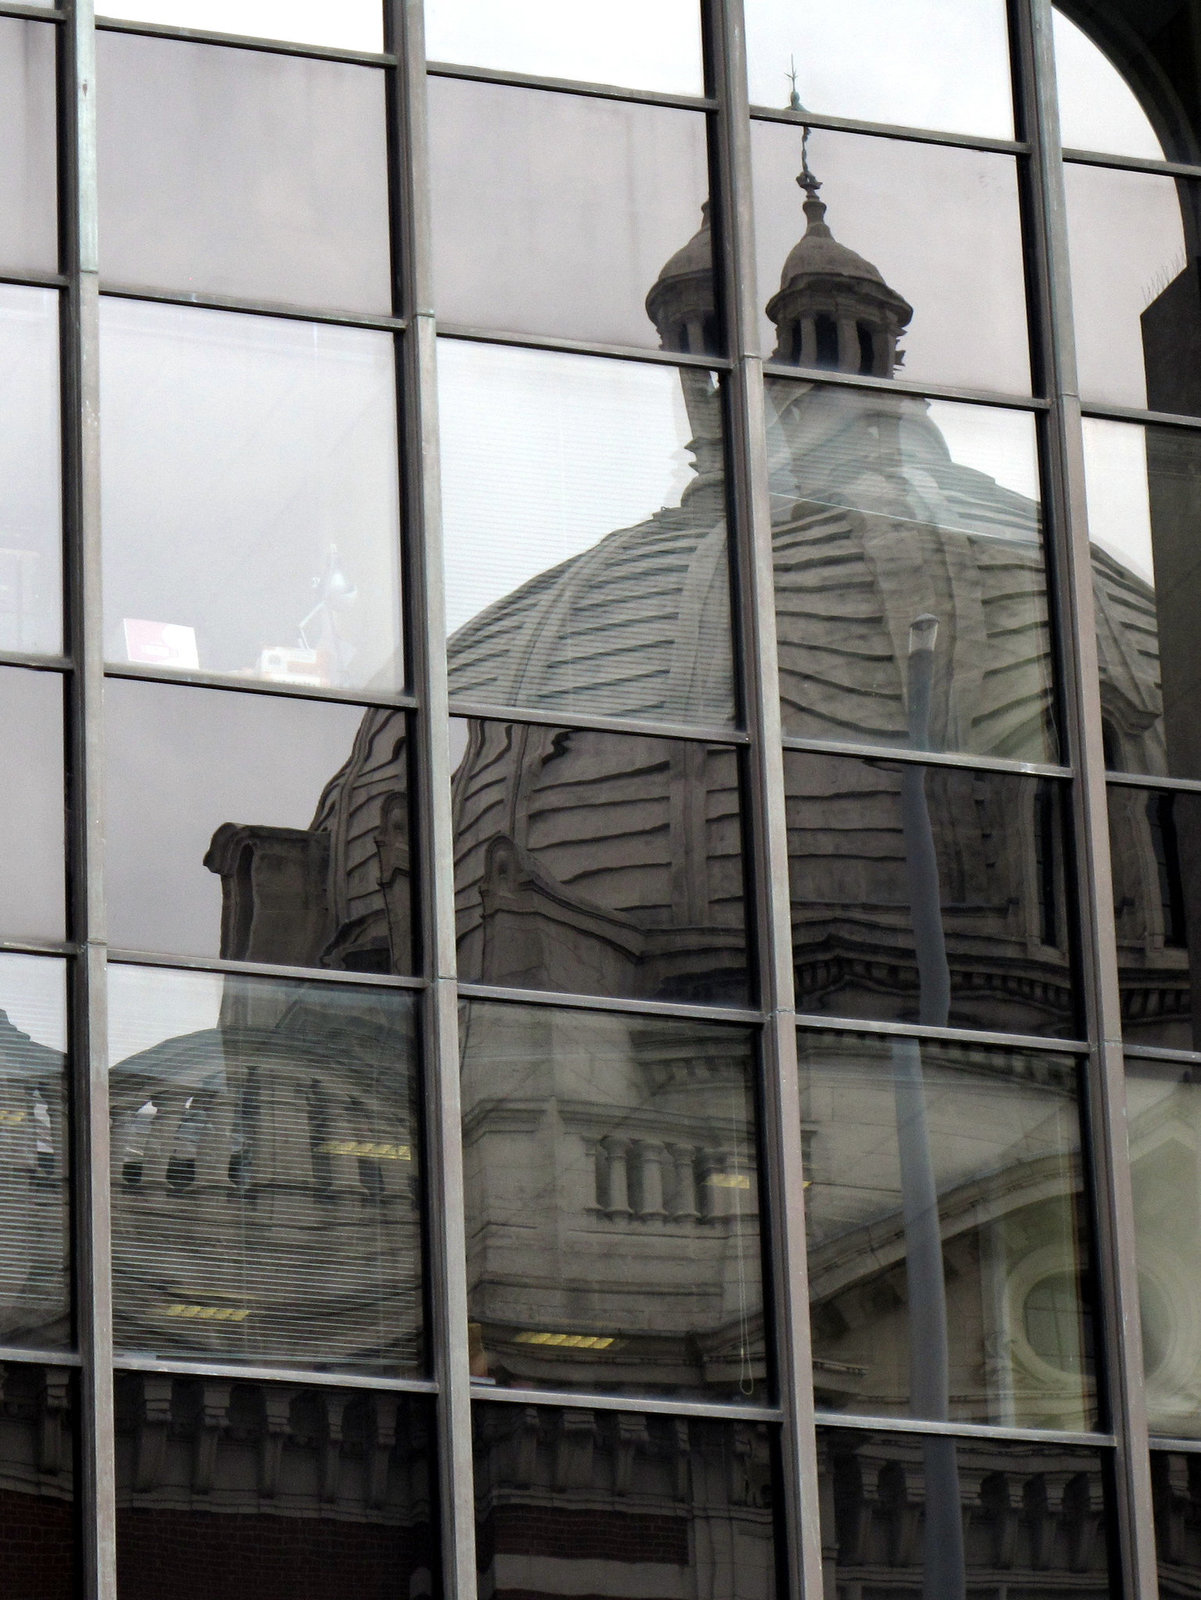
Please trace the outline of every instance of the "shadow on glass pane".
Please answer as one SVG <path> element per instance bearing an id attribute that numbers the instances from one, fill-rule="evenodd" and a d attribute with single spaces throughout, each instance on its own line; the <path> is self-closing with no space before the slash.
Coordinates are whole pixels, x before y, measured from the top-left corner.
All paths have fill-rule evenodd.
<path id="1" fill-rule="evenodd" d="M 120 19 L 183 28 L 276 39 L 340 49 L 377 52 L 383 49 L 383 12 L 380 0 L 293 0 L 116 0 L 100 7 L 102 14 Z"/>
<path id="2" fill-rule="evenodd" d="M 1056 760 L 1052 660 L 1034 419 L 1026 413 L 768 379 L 767 412 L 777 621 L 784 731 L 799 737 L 910 744 L 917 637 L 910 630 L 937 624 L 929 650 L 931 710 L 921 746 L 1029 761 Z"/>
<path id="3" fill-rule="evenodd" d="M 755 206 L 762 349 L 776 361 L 1018 394 L 1030 392 L 1030 364 L 1026 322 L 1023 255 L 1015 162 L 1008 156 L 824 130 L 813 132 L 804 151 L 802 127 L 756 122 L 752 127 Z"/>
<path id="4" fill-rule="evenodd" d="M 747 1004 L 748 982 L 739 767 L 735 750 L 675 740 L 480 720 L 452 722 L 453 789 L 459 977 L 503 986 L 700 1003 Z"/>
<path id="5" fill-rule="evenodd" d="M 108 904 L 112 942 L 120 947 L 338 970 L 408 972 L 412 959 L 405 726 L 403 714 L 317 701 L 110 680 L 106 690 L 109 771 Z"/>
<path id="6" fill-rule="evenodd" d="M 721 1595 L 724 1600 L 774 1600 L 781 1593 L 784 1543 L 773 1508 L 781 1499 L 775 1432 L 763 1423 L 605 1411 L 478 1402 L 473 1408 L 477 1559 L 481 1592 L 499 1600 L 525 1600 L 529 1597 Z"/>
<path id="7" fill-rule="evenodd" d="M 498 71 L 604 83 L 656 92 L 701 95 L 704 91 L 699 0 L 662 0 L 650 7 L 638 0 L 579 0 L 567 7 L 554 0 L 427 0 L 425 11 L 425 49 L 428 60 L 476 66 Z"/>
<path id="8" fill-rule="evenodd" d="M 413 1373 L 421 1364 L 422 1316 L 415 1024 L 412 997 L 403 991 L 113 966 L 109 986 L 110 1109 L 112 1126 L 115 1340 L 122 1348 L 153 1355 L 184 1353 L 297 1366 Z"/>
<path id="9" fill-rule="evenodd" d="M 1110 1571 L 1111 1532 L 1116 1515 L 1106 1457 L 1097 1451 L 1060 1444 L 900 1436 L 831 1427 L 818 1430 L 822 1543 L 828 1593 L 944 1597 L 985 1592 L 1045 1596 L 1073 1593 L 1099 1600 L 1117 1593 L 1117 1574 Z"/>
<path id="10" fill-rule="evenodd" d="M 462 1010 L 461 1047 L 469 1306 L 474 1376 L 507 1385 L 764 1398 L 766 1381 L 759 1225 L 753 1038 L 749 1030 L 687 1021 L 474 1002 Z"/>
<path id="11" fill-rule="evenodd" d="M 218 1593 L 226 1600 L 322 1600 L 338 1594 L 369 1600 L 390 1596 L 425 1597 L 439 1593 L 432 1502 L 435 1474 L 432 1401 L 395 1392 L 122 1373 L 116 1381 L 116 1569 L 122 1600 L 205 1600 Z"/>
<path id="12" fill-rule="evenodd" d="M 0 145 L 6 156 L 0 167 L 0 264 L 9 269 L 54 271 L 58 268 L 55 91 L 55 28 L 39 23 L 0 18 Z"/>
<path id="13" fill-rule="evenodd" d="M 754 104 L 787 108 L 793 90 L 802 110 L 848 118 L 1003 138 L 1013 138 L 1013 115 L 1009 76 L 1009 44 L 1004 0 L 839 0 L 748 0 L 746 22 L 750 98 Z"/>
<path id="14" fill-rule="evenodd" d="M 1150 1457 L 1155 1534 L 1158 1558 L 1159 1593 L 1163 1600 L 1183 1600 L 1194 1591 L 1201 1573 L 1201 1454 L 1194 1452 L 1172 1452 L 1153 1450 Z"/>
<path id="15" fill-rule="evenodd" d="M 1073 916 L 1066 892 L 1064 792 L 1056 780 L 787 751 L 785 755 L 793 948 L 798 1008 L 812 1013 L 1068 1037 L 1078 1031 L 1074 993 Z"/>
<path id="16" fill-rule="evenodd" d="M 5 781 L 0 792 L 0 834 L 8 843 L 0 857 L 0 938 L 62 939 L 64 932 L 65 910 L 64 865 L 63 682 L 57 673 L 5 668 L 0 669 L 0 750 L 20 752 L 20 759 L 5 762 Z"/>
<path id="17" fill-rule="evenodd" d="M 0 954 L 0 1344 L 10 1346 L 64 1347 L 71 1343 L 69 1272 L 69 1224 L 66 1047 L 66 982 L 63 962 L 42 957 Z M 3 1458 L 3 1427 L 0 1423 L 0 1462 Z M 0 1580 L 3 1575 L 2 1544 L 0 1540 Z"/>
<path id="18" fill-rule="evenodd" d="M 392 308 L 384 76 L 378 69 L 272 53 L 101 31 L 98 40 L 100 208 L 103 270 L 107 281 L 359 312 L 389 313 Z"/>
<path id="19" fill-rule="evenodd" d="M 697 300 L 707 300 L 707 318 L 696 321 L 703 343 L 668 347 L 711 351 L 717 348 L 709 230 L 701 215 L 708 193 L 705 117 L 690 111 L 436 77 L 429 79 L 435 295 L 439 319 L 444 323 L 653 348 L 660 343 L 653 292 L 663 264 Z"/>
<path id="20" fill-rule="evenodd" d="M 396 378 L 392 336 L 384 333 L 105 298 L 101 315 L 106 654 L 110 660 L 321 687 L 395 689 L 402 681 Z"/>
<path id="21" fill-rule="evenodd" d="M 450 694 L 465 702 L 721 726 L 734 720 L 734 702 L 721 393 L 714 375 L 699 368 L 675 369 L 442 340 L 438 351 Z"/>
<path id="22" fill-rule="evenodd" d="M 1073 1057 L 988 1050 L 906 1038 L 885 1039 L 801 1031 L 799 1042 L 815 1392 L 819 1407 L 873 1416 L 894 1415 L 1025 1427 L 1090 1428 L 1097 1421 L 1090 1318 L 1083 1290 L 1089 1260 L 1081 1175 L 1077 1061 Z"/>
<path id="23" fill-rule="evenodd" d="M 0 649 L 25 653 L 58 653 L 62 643 L 61 602 L 61 500 L 58 293 L 49 289 L 0 285 L 0 361 L 5 377 L 0 389 Z"/>
<path id="24" fill-rule="evenodd" d="M 34 1597 L 38 1600 L 75 1600 L 81 1578 L 74 1501 L 74 1467 L 78 1379 L 71 1369 L 12 1362 L 0 1367 L 5 1406 L 0 1421 L 0 1474 L 4 1511 L 0 1524 L 0 1588 L 15 1600 Z"/>

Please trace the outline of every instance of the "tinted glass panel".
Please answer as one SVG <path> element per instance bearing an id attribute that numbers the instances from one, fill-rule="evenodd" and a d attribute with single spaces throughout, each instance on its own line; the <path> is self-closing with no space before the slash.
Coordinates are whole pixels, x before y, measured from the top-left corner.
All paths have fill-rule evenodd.
<path id="1" fill-rule="evenodd" d="M 75 1375 L 67 1369 L 6 1363 L 0 1369 L 4 1400 L 0 1421 L 0 1585 L 13 1600 L 72 1600 L 77 1594 L 74 1494 Z"/>
<path id="2" fill-rule="evenodd" d="M 772 1505 L 778 1497 L 775 1439 L 764 1424 L 629 1413 L 480 1403 L 474 1408 L 477 1550 L 481 1591 L 499 1600 L 608 1595 L 723 1594 L 742 1600 L 773 1600 L 778 1593 L 776 1539 Z"/>
<path id="3" fill-rule="evenodd" d="M 803 737 L 923 746 L 1028 760 L 1054 760 L 1053 676 L 1034 419 L 1028 414 L 769 379 L 768 404 L 777 624 L 785 733 Z M 930 715 L 917 727 L 918 681 L 929 684 Z"/>
<path id="4" fill-rule="evenodd" d="M 1196 981 L 1190 952 L 1201 946 L 1201 798 L 1200 794 L 1111 786 L 1109 793 L 1109 822 L 1124 1034 L 1130 1043 L 1190 1050 L 1201 1049 L 1201 1010 L 1193 998 Z"/>
<path id="5" fill-rule="evenodd" d="M 784 362 L 1014 393 L 1030 392 L 1021 229 L 1015 164 L 1010 157 L 819 129 L 808 140 L 808 162 L 817 188 L 806 202 L 796 188 L 803 161 L 801 127 L 756 122 L 752 128 L 756 233 L 763 351 Z"/>
<path id="6" fill-rule="evenodd" d="M 1084 1429 L 1096 1423 L 1090 1320 L 1082 1288 L 1088 1260 L 1080 1163 L 1077 1063 L 1073 1057 L 968 1048 L 904 1038 L 802 1032 L 800 1038 L 809 1274 L 817 1404 L 824 1409 L 1010 1425 Z"/>
<path id="7" fill-rule="evenodd" d="M 478 720 L 453 723 L 456 893 L 459 977 L 499 985 L 702 1003 L 745 1004 L 748 984 L 738 760 L 732 749 L 655 738 Z"/>
<path id="8" fill-rule="evenodd" d="M 849 118 L 1012 138 L 1013 124 L 1008 61 L 1009 48 L 1004 0 L 853 0 L 833 6 L 824 0 L 748 0 L 746 27 L 751 100 L 765 106 L 787 107 L 793 88 L 802 109 Z M 790 82 L 789 65 L 796 71 L 795 86 Z"/>
<path id="9" fill-rule="evenodd" d="M 1107 1459 L 1099 1452 L 1061 1445 L 893 1436 L 832 1428 L 819 1430 L 819 1461 L 824 1493 L 820 1502 L 827 1582 L 840 1594 L 871 1583 L 892 1594 L 944 1596 L 988 1590 L 1041 1596 L 1076 1590 L 1099 1596 L 1118 1594 L 1116 1572 L 1111 1579 L 1109 1530 L 1114 1514 Z"/>
<path id="10" fill-rule="evenodd" d="M 102 303 L 103 510 L 105 537 L 106 655 L 112 660 L 324 686 L 394 688 L 401 682 L 396 384 L 393 338 L 389 334 L 107 298 Z"/>
<path id="11" fill-rule="evenodd" d="M 117 1380 L 117 1572 L 121 1600 L 209 1600 L 216 1592 L 232 1600 L 326 1600 L 338 1594 L 373 1600 L 438 1593 L 431 1505 L 434 1472 L 431 1403 L 401 1394 L 130 1374 Z"/>
<path id="12" fill-rule="evenodd" d="M 965 770 L 785 752 L 796 1000 L 802 1011 L 1058 1036 L 1074 1032 L 1070 917 L 1065 895 L 1063 794 L 1055 781 Z"/>
<path id="13" fill-rule="evenodd" d="M 430 60 L 469 64 L 501 71 L 610 83 L 640 89 L 698 95 L 704 92 L 698 0 L 660 0 L 650 8 L 636 0 L 578 0 L 568 8 L 548 0 L 426 0 L 425 51 Z"/>
<path id="14" fill-rule="evenodd" d="M 62 681 L 58 674 L 0 668 L 0 749 L 21 755 L 5 762 L 4 783 L 0 790 L 0 835 L 9 845 L 0 855 L 0 937 L 61 939 L 64 933 L 64 826 Z"/>
<path id="15" fill-rule="evenodd" d="M 58 294 L 53 290 L 0 285 L 0 360 L 5 378 L 0 385 L 0 649 L 26 653 L 57 653 L 61 646 L 61 501 Z"/>
<path id="16" fill-rule="evenodd" d="M 708 312 L 710 338 L 714 327 L 709 228 L 697 229 L 708 190 L 705 119 L 700 113 L 435 77 L 429 80 L 436 305 L 442 322 L 655 348 L 661 339 L 646 302 L 662 271 L 681 298 L 686 293 Z"/>
<path id="17" fill-rule="evenodd" d="M 117 0 L 103 7 L 103 14 L 128 20 L 286 40 L 336 48 L 376 51 L 383 49 L 382 0 L 302 0 Z"/>
<path id="18" fill-rule="evenodd" d="M 103 84 L 100 112 L 100 199 L 103 271 L 115 282 L 386 314 L 391 309 L 384 76 L 374 69 L 269 53 L 102 32 L 97 39 L 99 81 Z"/>
<path id="19" fill-rule="evenodd" d="M 1158 1558 L 1159 1592 L 1163 1600 L 1181 1600 L 1194 1592 L 1201 1565 L 1201 1453 L 1152 1451 L 1151 1463 L 1155 1534 Z"/>
<path id="20" fill-rule="evenodd" d="M 108 685 L 108 909 L 111 941 L 121 947 L 287 964 L 371 971 L 409 971 L 412 958 L 405 728 L 402 714 L 329 703 L 112 680 Z"/>
<path id="21" fill-rule="evenodd" d="M 722 395 L 711 373 L 442 340 L 439 357 L 439 401 L 451 694 L 469 702 L 712 725 L 731 723 L 735 713 L 725 506 Z"/>
<path id="22" fill-rule="evenodd" d="M 473 1372 L 501 1384 L 765 1397 L 752 1040 L 749 1030 L 685 1021 L 472 1002 L 462 1010 L 462 1077 Z"/>
<path id="23" fill-rule="evenodd" d="M 10 269 L 55 271 L 57 267 L 55 84 L 55 28 L 43 24 L 3 18 L 0 22 L 0 146 L 6 153 L 0 169 L 0 264 Z"/>
<path id="24" fill-rule="evenodd" d="M 110 1099 L 112 1123 L 115 1338 L 121 1347 L 155 1355 L 184 1353 L 298 1366 L 412 1372 L 422 1362 L 416 1051 L 412 999 L 403 991 L 114 966 L 110 974 Z"/>

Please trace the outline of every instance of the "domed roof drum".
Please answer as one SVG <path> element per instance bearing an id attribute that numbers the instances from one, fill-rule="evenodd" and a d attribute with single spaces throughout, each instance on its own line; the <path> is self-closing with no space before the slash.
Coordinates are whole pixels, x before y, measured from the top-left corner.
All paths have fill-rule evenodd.
<path id="1" fill-rule="evenodd" d="M 803 207 L 808 223 L 806 232 L 788 255 L 782 272 L 780 289 L 765 308 L 769 317 L 778 324 L 792 307 L 787 302 L 804 291 L 817 289 L 834 290 L 855 287 L 871 304 L 891 310 L 899 330 L 907 325 L 913 314 L 913 307 L 886 283 L 881 273 L 872 263 L 835 239 L 825 219 L 826 206 L 811 192 Z"/>
<path id="2" fill-rule="evenodd" d="M 710 203 L 703 204 L 701 226 L 687 242 L 668 259 L 646 298 L 645 305 L 648 316 L 659 331 L 665 348 L 699 351 L 715 341 L 716 304 L 714 291 L 712 237 L 710 222 Z"/>

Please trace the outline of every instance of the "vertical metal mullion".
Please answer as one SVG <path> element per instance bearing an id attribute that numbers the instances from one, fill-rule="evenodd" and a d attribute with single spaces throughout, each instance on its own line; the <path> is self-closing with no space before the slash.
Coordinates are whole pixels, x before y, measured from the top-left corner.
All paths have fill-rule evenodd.
<path id="1" fill-rule="evenodd" d="M 727 336 L 736 364 L 729 378 L 730 473 L 744 703 L 750 737 L 750 837 L 761 998 L 766 1017 L 763 1038 L 765 1147 L 778 1383 L 783 1413 L 783 1507 L 790 1557 L 786 1588 L 793 1600 L 821 1600 L 823 1580 L 801 1147 L 802 1138 L 791 942 L 787 827 L 774 596 L 773 545 L 766 439 L 763 363 L 759 349 L 744 21 L 741 0 L 712 0 L 711 49 L 718 109 L 714 144 L 718 257 L 715 262 Z"/>
<path id="2" fill-rule="evenodd" d="M 107 1067 L 106 922 L 103 865 L 103 671 L 100 549 L 99 326 L 94 0 L 72 0 L 64 27 L 62 85 L 64 262 L 68 279 L 63 327 L 65 572 L 68 646 L 73 662 L 67 696 L 71 932 L 79 945 L 71 987 L 76 1265 L 75 1292 L 82 1364 L 80 1446 L 83 1593 L 91 1600 L 116 1600 L 111 1241 Z"/>
<path id="3" fill-rule="evenodd" d="M 466 1232 L 462 1157 L 450 755 L 437 405 L 436 330 L 433 311 L 427 103 L 422 0 L 389 0 L 390 46 L 398 52 L 393 194 L 395 198 L 404 311 L 411 321 L 402 339 L 402 397 L 410 651 L 418 710 L 415 717 L 418 870 L 424 967 L 423 1042 L 429 1173 L 427 1186 L 431 1327 L 434 1374 L 439 1384 L 437 1437 L 443 1592 L 472 1600 L 476 1584 L 466 1263 Z"/>
<path id="4" fill-rule="evenodd" d="M 1123 1591 L 1134 1600 L 1153 1600 L 1157 1587 L 1147 1422 L 1134 1242 L 1134 1214 L 1126 1126 L 1127 1119 L 1095 617 L 1085 495 L 1082 417 L 1076 364 L 1068 253 L 1066 204 L 1053 54 L 1051 0 L 1016 0 L 1019 79 L 1032 149 L 1030 169 L 1038 321 L 1049 398 L 1050 530 L 1059 582 L 1059 613 L 1063 637 L 1064 705 L 1075 777 L 1072 784 L 1085 998 L 1090 1045 L 1088 1119 L 1091 1161 L 1098 1189 L 1095 1208 L 1099 1237 L 1102 1320 L 1110 1423 L 1118 1442 L 1116 1476 Z"/>

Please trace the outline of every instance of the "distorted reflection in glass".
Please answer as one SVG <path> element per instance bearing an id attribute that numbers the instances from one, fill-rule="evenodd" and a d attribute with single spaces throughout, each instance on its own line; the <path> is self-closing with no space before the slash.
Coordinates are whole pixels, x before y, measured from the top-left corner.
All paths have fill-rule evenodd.
<path id="1" fill-rule="evenodd" d="M 65 925 L 64 843 L 65 837 L 63 748 L 63 681 L 58 673 L 0 668 L 0 748 L 10 753 L 0 794 L 0 835 L 10 843 L 0 855 L 0 938 L 62 939 Z"/>
<path id="2" fill-rule="evenodd" d="M 1072 916 L 1066 895 L 1064 794 L 1056 781 L 1025 776 L 785 751 L 794 965 L 799 1010 L 845 1016 L 1057 1036 L 1078 1032 L 1074 987 Z"/>
<path id="3" fill-rule="evenodd" d="M 908 630 L 919 617 L 937 621 L 928 748 L 1038 761 L 1056 760 L 1052 658 L 1034 417 L 1028 414 L 859 390 L 768 379 L 768 431 L 776 602 L 784 732 L 795 736 L 889 744 L 910 742 Z"/>
<path id="4" fill-rule="evenodd" d="M 315 0 L 113 0 L 99 8 L 103 16 L 175 27 L 277 39 L 350 50 L 375 51 L 383 50 L 383 18 L 380 0 Z"/>
<path id="5" fill-rule="evenodd" d="M 777 361 L 1018 394 L 1029 393 L 1031 381 L 1016 163 L 1008 156 L 818 129 L 804 147 L 802 126 L 760 122 L 751 125 L 762 350 Z"/>
<path id="6" fill-rule="evenodd" d="M 1068 163 L 1065 169 L 1068 230 L 1079 380 L 1084 399 L 1189 414 L 1201 414 L 1201 383 L 1197 376 L 1197 358 L 1201 350 L 1201 278 L 1198 274 L 1197 215 L 1201 200 L 1201 185 L 1189 180 Z"/>
<path id="7" fill-rule="evenodd" d="M 432 76 L 429 81 L 435 301 L 441 323 L 653 348 L 658 342 L 646 309 L 646 297 L 664 261 L 696 232 L 708 191 L 705 117 L 690 111 Z M 692 241 L 693 275 L 707 281 L 712 269 L 708 229 Z M 684 348 L 715 350 L 716 323 L 710 320 L 703 345 Z"/>
<path id="8" fill-rule="evenodd" d="M 61 566 L 62 562 L 58 292 L 51 290 L 3 284 L 0 288 L 0 361 L 5 377 L 0 389 L 0 649 L 24 653 L 58 653 L 62 644 Z"/>
<path id="9" fill-rule="evenodd" d="M 226 1600 L 327 1600 L 338 1593 L 364 1600 L 401 1596 L 419 1600 L 439 1593 L 433 1505 L 435 1473 L 432 1403 L 422 1396 L 364 1390 L 122 1372 L 116 1380 L 116 1569 L 121 1600 L 206 1600 L 218 1593 Z"/>
<path id="10" fill-rule="evenodd" d="M 1201 793 L 1143 788 L 1114 784 L 1109 788 L 1109 828 L 1124 1037 L 1132 1044 L 1201 1051 L 1201 1010 L 1194 993 L 1200 975 L 1193 970 L 1192 952 L 1201 946 Z"/>
<path id="11" fill-rule="evenodd" d="M 452 723 L 458 973 L 462 979 L 499 985 L 696 1003 L 747 1004 L 749 997 L 739 766 L 735 750 L 677 740 L 472 719 Z"/>
<path id="12" fill-rule="evenodd" d="M 361 312 L 389 313 L 392 307 L 384 74 L 377 69 L 290 55 L 103 31 L 97 37 L 99 104 L 99 191 L 103 272 L 108 280 L 125 284 Z"/>
<path id="13" fill-rule="evenodd" d="M 74 1465 L 77 1395 L 76 1375 L 71 1369 L 11 1362 L 0 1365 L 0 1388 L 5 1398 L 0 1416 L 0 1501 L 4 1513 L 0 1520 L 0 1588 L 14 1600 L 75 1600 L 81 1578 L 74 1501 Z"/>
<path id="14" fill-rule="evenodd" d="M 885 1592 L 902 1600 L 980 1593 L 1040 1596 L 1069 1593 L 1100 1600 L 1116 1594 L 1117 1573 L 1111 1571 L 1111 1530 L 1115 1513 L 1108 1460 L 1100 1451 L 1060 1444 L 895 1435 L 832 1426 L 817 1430 L 823 1553 L 828 1592 L 840 1595 Z"/>
<path id="15" fill-rule="evenodd" d="M 744 1028 L 677 1020 L 472 1001 L 462 1008 L 462 1095 L 472 1359 L 474 1376 L 507 1385 L 766 1397 L 752 1035 Z"/>
<path id="16" fill-rule="evenodd" d="M 1153 1450 L 1150 1457 L 1155 1539 L 1157 1548 L 1159 1593 L 1163 1600 L 1182 1600 L 1195 1593 L 1201 1570 L 1201 1454 L 1194 1452 Z"/>
<path id="17" fill-rule="evenodd" d="M 69 1271 L 69 1149 L 66 1070 L 66 977 L 63 962 L 41 957 L 0 954 L 0 1345 L 54 1348 L 71 1343 Z"/>
<path id="18" fill-rule="evenodd" d="M 106 691 L 108 738 L 108 910 L 111 941 L 118 947 L 343 970 L 406 972 L 412 964 L 405 722 L 401 712 L 364 713 L 360 706 L 110 679 Z"/>
<path id="19" fill-rule="evenodd" d="M 547 77 L 589 81 L 658 92 L 699 95 L 704 93 L 700 8 L 697 0 L 661 0 L 649 7 L 637 0 L 576 0 L 568 8 L 552 0 L 427 0 L 425 11 L 425 54 L 431 60 Z"/>
<path id="20" fill-rule="evenodd" d="M 798 110 L 863 120 L 966 133 L 1004 139 L 1013 137 L 1013 114 L 1009 75 L 1009 46 L 1005 0 L 840 0 L 747 0 L 746 21 L 750 101 L 783 109 L 795 92 Z"/>
<path id="21" fill-rule="evenodd" d="M 784 1543 L 773 1508 L 781 1500 L 775 1432 L 763 1423 L 597 1410 L 478 1402 L 473 1408 L 477 1562 L 481 1592 L 500 1600 L 607 1595 L 655 1596 L 720 1595 L 723 1600 L 775 1600 L 781 1590 Z"/>
<path id="22" fill-rule="evenodd" d="M 735 717 L 725 492 L 722 394 L 715 375 L 692 366 L 680 369 L 557 353 L 525 351 L 444 339 L 439 345 L 439 402 L 451 695 L 467 702 L 721 726 Z M 665 346 L 679 349 L 713 315 L 711 284 L 668 262 L 650 296 Z"/>
<path id="23" fill-rule="evenodd" d="M 114 965 L 109 982 L 115 1339 L 122 1348 L 153 1355 L 188 1353 L 297 1366 L 413 1373 L 420 1365 L 422 1324 L 415 1029 L 412 998 L 404 991 Z"/>
<path id="24" fill-rule="evenodd" d="M 6 153 L 0 168 L 0 265 L 10 270 L 58 270 L 56 119 L 55 115 L 56 29 L 47 24 L 0 18 L 0 146 Z"/>
<path id="25" fill-rule="evenodd" d="M 799 1037 L 814 1378 L 818 1405 L 830 1410 L 1031 1427 L 1088 1428 L 1096 1421 L 1090 1316 L 1082 1289 L 1089 1262 L 1081 1171 L 1077 1061 L 1071 1057 L 802 1030 Z"/>
<path id="26" fill-rule="evenodd" d="M 106 654 L 110 660 L 323 687 L 393 689 L 402 681 L 396 370 L 391 334 L 108 298 L 101 305 Z"/>

